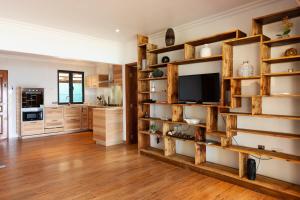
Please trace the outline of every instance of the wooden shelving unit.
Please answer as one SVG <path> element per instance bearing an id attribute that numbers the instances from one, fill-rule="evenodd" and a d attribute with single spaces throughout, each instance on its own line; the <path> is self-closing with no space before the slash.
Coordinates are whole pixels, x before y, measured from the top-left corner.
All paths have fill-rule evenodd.
<path id="1" fill-rule="evenodd" d="M 143 102 L 143 100 L 150 99 L 150 82 L 154 80 L 147 78 L 147 73 L 151 72 L 156 68 L 166 68 L 167 102 L 143 103 L 138 103 L 138 148 L 140 153 L 146 155 L 199 172 L 246 187 L 277 196 L 284 199 L 289 198 L 300 199 L 300 186 L 293 184 L 259 175 L 255 181 L 246 179 L 246 162 L 249 156 L 263 156 L 274 159 L 300 164 L 300 156 L 285 153 L 234 145 L 232 143 L 232 138 L 238 134 L 260 135 L 285 139 L 300 140 L 300 134 L 285 133 L 238 128 L 238 117 L 251 117 L 300 121 L 300 116 L 266 114 L 262 112 L 262 98 L 283 97 L 290 98 L 300 97 L 300 94 L 271 94 L 271 77 L 296 76 L 300 75 L 300 71 L 290 72 L 271 72 L 271 64 L 299 61 L 300 55 L 287 57 L 271 58 L 271 48 L 284 45 L 299 43 L 300 39 L 299 34 L 288 38 L 276 39 L 271 39 L 263 35 L 263 25 L 279 21 L 286 16 L 291 18 L 300 16 L 300 7 L 289 10 L 253 19 L 252 36 L 248 36 L 239 30 L 230 31 L 179 44 L 169 47 L 159 48 L 155 45 L 148 43 L 148 37 L 139 35 L 138 40 L 138 90 L 138 102 Z M 221 100 L 219 105 L 191 104 L 178 104 L 178 66 L 196 63 L 222 61 Z M 258 75 L 247 77 L 233 77 L 233 47 L 239 45 L 247 45 L 245 44 L 258 43 L 260 47 L 260 71 Z M 207 162 L 206 157 L 207 146 L 235 152 L 239 160 L 239 169 Z M 206 118 L 205 123 L 194 125 L 188 125 L 183 119 L 184 107 L 203 107 L 206 111 Z M 173 127 L 170 125 L 177 125 L 194 126 L 195 141 L 187 140 L 172 137 L 165 135 Z M 204 44 L 222 42 L 222 55 L 216 55 L 206 58 L 197 58 L 195 52 L 196 47 Z M 150 146 L 150 139 L 151 135 L 148 130 L 152 122 L 160 123 L 162 127 L 163 149 L 157 149 Z M 159 118 L 145 118 L 145 114 L 152 116 L 150 107 L 159 105 L 172 107 L 172 120 L 163 120 Z M 183 50 L 184 60 L 167 63 L 158 63 L 158 54 L 165 53 L 179 50 Z M 254 95 L 241 94 L 241 82 L 248 80 L 259 81 L 260 87 L 259 94 Z M 176 139 L 194 146 L 196 156 L 192 157 L 176 154 Z M 230 108 L 242 107 L 242 98 L 251 98 L 251 112 L 247 113 L 235 112 L 230 112 Z M 218 115 L 225 117 L 225 131 L 217 130 Z M 147 69 L 141 70 L 142 59 L 147 59 Z M 219 142 L 207 140 L 206 136 L 213 136 L 218 138 Z M 230 95 L 226 95 L 229 91 Z"/>

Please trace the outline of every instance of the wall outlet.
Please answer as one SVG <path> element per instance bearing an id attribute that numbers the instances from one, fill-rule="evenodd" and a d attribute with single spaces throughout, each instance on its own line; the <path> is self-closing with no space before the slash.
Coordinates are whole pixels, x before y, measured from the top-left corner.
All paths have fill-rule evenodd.
<path id="1" fill-rule="evenodd" d="M 263 145 L 258 145 L 258 149 L 263 150 L 265 150 L 265 146 Z"/>

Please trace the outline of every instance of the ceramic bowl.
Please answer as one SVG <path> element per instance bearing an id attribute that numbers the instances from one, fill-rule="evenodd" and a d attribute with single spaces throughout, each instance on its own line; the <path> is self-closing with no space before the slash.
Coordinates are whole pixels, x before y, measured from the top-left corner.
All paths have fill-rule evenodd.
<path id="1" fill-rule="evenodd" d="M 183 119 L 189 124 L 193 124 L 191 125 L 199 124 L 200 123 L 200 119 L 191 119 L 185 118 L 187 119 Z"/>

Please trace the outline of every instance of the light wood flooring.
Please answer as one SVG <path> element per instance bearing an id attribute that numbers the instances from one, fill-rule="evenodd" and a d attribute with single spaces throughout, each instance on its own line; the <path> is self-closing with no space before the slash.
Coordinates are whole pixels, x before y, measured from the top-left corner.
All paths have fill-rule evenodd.
<path id="1" fill-rule="evenodd" d="M 127 199 L 134 200 L 158 200 L 162 199 L 179 200 L 208 200 L 212 199 L 217 200 L 270 200 L 275 198 L 262 194 L 228 183 L 209 177 L 144 156 L 138 154 L 135 145 L 128 146 L 124 145 L 119 145 L 107 148 L 97 145 L 93 142 L 91 132 L 56 136 L 20 141 L 0 142 L 0 162 L 4 162 L 8 167 L 0 170 L 0 200 L 69 200 L 88 200 L 92 199 L 115 200 Z"/>

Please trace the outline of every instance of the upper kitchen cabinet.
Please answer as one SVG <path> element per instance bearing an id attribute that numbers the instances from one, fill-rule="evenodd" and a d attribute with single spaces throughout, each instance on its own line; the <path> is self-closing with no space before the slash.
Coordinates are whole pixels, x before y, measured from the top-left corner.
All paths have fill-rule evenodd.
<path id="1" fill-rule="evenodd" d="M 109 87 L 109 75 L 107 74 L 99 74 L 97 75 L 91 75 L 86 77 L 85 80 L 85 86 L 88 88 L 94 88 L 105 87 Z"/>
<path id="2" fill-rule="evenodd" d="M 122 85 L 122 65 L 113 65 L 113 83 L 117 85 Z"/>

